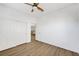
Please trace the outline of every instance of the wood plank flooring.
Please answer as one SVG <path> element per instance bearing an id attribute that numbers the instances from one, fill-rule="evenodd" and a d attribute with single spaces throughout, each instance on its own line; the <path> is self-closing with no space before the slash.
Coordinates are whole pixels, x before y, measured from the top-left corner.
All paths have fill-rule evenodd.
<path id="1" fill-rule="evenodd" d="M 69 51 L 55 46 L 51 45 L 41 42 L 34 40 L 34 36 L 32 36 L 32 40 L 33 39 L 31 43 L 26 43 L 13 48 L 8 49 L 0 52 L 0 56 L 79 56 L 79 54 L 78 54 L 74 52 Z"/>

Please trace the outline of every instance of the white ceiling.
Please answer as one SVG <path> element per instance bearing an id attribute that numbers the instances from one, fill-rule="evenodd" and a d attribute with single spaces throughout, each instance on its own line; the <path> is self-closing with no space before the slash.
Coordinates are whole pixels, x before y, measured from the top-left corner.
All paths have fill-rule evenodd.
<path id="1" fill-rule="evenodd" d="M 70 5 L 70 3 L 42 3 L 41 5 L 43 6 L 46 12 L 48 12 L 56 10 L 60 8 L 62 8 L 66 6 Z"/>
<path id="2" fill-rule="evenodd" d="M 45 13 L 50 13 L 56 10 L 70 5 L 72 3 L 40 3 L 40 6 L 46 11 L 42 12 L 38 11 L 35 7 L 35 11 L 32 13 L 30 12 L 32 8 L 32 7 L 23 3 L 5 3 L 2 5 L 8 6 L 6 7 L 14 8 L 16 10 L 29 15 L 30 16 L 36 17 L 38 15 L 47 14 Z"/>

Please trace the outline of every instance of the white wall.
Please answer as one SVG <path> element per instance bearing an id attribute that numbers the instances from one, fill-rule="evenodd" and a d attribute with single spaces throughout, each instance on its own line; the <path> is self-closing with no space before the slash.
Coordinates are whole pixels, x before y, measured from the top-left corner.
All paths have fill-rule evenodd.
<path id="1" fill-rule="evenodd" d="M 30 36 L 29 38 L 30 33 L 29 32 L 28 33 L 29 29 L 32 29 L 28 27 L 30 26 L 27 26 L 27 24 L 19 22 L 7 20 L 0 20 L 0 51 L 5 49 L 13 47 L 20 44 L 30 42 Z"/>
<path id="2" fill-rule="evenodd" d="M 79 53 L 79 5 L 75 4 L 76 5 L 72 5 L 68 7 L 58 10 L 54 12 L 49 13 L 47 16 L 43 16 L 42 18 L 38 19 L 36 30 L 36 39 L 40 41 L 48 43 L 62 48 L 77 52 Z"/>
<path id="3" fill-rule="evenodd" d="M 31 17 L 28 17 L 28 15 L 25 15 L 14 9 L 10 8 L 9 8 L 6 6 L 2 4 L 2 6 L 0 3 L 0 51 L 13 47 L 14 47 L 20 44 L 31 42 L 31 24 L 35 22 L 33 20 L 35 19 Z"/>

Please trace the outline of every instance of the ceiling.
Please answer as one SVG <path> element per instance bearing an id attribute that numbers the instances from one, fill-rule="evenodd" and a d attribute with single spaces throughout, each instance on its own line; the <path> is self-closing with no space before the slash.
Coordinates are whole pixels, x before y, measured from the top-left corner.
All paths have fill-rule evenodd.
<path id="1" fill-rule="evenodd" d="M 32 13 L 30 12 L 32 8 L 32 7 L 23 3 L 4 3 L 2 4 L 8 7 L 13 8 L 16 10 L 20 11 L 22 13 L 29 14 L 27 15 L 35 17 L 39 15 L 41 16 L 42 14 L 46 14 L 47 12 L 47 14 L 52 12 L 58 9 L 71 5 L 71 3 L 40 3 L 40 6 L 46 11 L 42 12 L 38 11 L 35 7 L 35 11 Z"/>

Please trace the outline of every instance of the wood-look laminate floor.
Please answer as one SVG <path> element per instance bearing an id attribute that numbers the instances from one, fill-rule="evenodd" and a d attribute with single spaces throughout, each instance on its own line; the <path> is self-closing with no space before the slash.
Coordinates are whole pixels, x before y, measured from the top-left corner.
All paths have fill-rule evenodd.
<path id="1" fill-rule="evenodd" d="M 30 43 L 26 43 L 13 48 L 8 49 L 0 52 L 0 56 L 79 56 L 79 54 L 78 54 L 74 52 L 69 51 L 55 46 L 51 45 L 41 42 L 37 41 L 33 39 L 32 42 Z M 33 38 L 33 36 L 31 37 Z"/>

